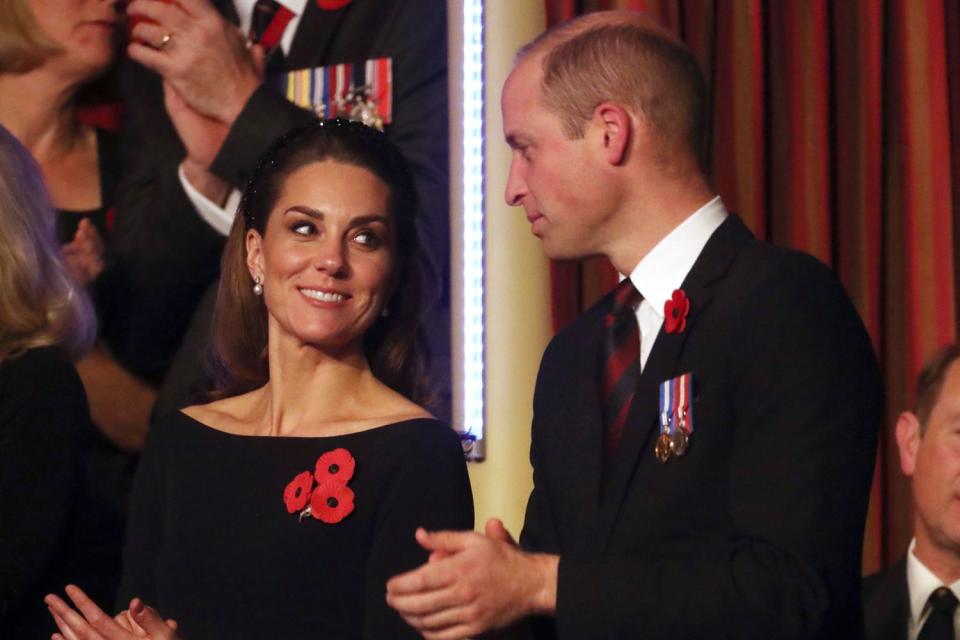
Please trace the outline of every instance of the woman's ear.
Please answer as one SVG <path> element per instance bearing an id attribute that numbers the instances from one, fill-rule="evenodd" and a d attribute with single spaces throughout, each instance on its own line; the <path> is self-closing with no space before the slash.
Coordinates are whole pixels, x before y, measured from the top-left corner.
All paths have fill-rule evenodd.
<path id="1" fill-rule="evenodd" d="M 262 245 L 262 237 L 258 231 L 252 229 L 247 232 L 245 239 L 247 262 L 248 269 L 252 278 L 259 276 L 262 281 L 264 272 Z"/>

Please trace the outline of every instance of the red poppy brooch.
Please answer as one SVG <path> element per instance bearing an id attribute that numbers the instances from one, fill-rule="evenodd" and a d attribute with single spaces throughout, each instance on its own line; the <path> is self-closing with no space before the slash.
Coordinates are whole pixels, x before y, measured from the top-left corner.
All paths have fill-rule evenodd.
<path id="1" fill-rule="evenodd" d="M 682 333 L 686 326 L 686 319 L 690 309 L 690 302 L 685 293 L 682 289 L 675 289 L 671 298 L 665 301 L 664 306 L 664 320 L 666 333 Z"/>
<path id="2" fill-rule="evenodd" d="M 320 9 L 329 11 L 341 9 L 352 2 L 352 0 L 316 0 L 316 4 Z"/>
<path id="3" fill-rule="evenodd" d="M 346 484 L 352 479 L 356 465 L 355 459 L 345 448 L 337 448 L 321 455 L 317 460 L 314 472 L 302 471 L 284 488 L 283 499 L 289 513 L 299 513 L 300 522 L 309 515 L 327 524 L 334 524 L 340 522 L 354 510 L 354 493 Z"/>

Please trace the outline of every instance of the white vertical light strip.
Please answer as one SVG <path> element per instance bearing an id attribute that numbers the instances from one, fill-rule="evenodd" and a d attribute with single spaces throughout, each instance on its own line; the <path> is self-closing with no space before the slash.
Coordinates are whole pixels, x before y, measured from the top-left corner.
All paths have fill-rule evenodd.
<path id="1" fill-rule="evenodd" d="M 463 0 L 463 248 L 463 429 L 477 439 L 471 451 L 471 458 L 483 459 L 484 411 L 484 128 L 483 39 L 484 0 Z"/>

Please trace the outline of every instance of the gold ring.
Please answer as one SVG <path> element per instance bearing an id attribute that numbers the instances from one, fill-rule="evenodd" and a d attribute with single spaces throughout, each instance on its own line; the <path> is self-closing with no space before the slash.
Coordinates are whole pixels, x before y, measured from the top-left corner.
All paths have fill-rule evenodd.
<path id="1" fill-rule="evenodd" d="M 160 44 L 158 48 L 159 51 L 163 51 L 168 44 L 169 44 L 172 39 L 173 35 L 167 31 L 162 38 Z"/>

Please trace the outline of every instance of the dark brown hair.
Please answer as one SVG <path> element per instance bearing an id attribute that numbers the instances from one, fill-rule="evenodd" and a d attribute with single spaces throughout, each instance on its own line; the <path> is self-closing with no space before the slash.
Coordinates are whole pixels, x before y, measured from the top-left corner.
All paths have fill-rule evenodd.
<path id="1" fill-rule="evenodd" d="M 381 132 L 356 122 L 338 119 L 320 121 L 295 129 L 276 141 L 261 159 L 246 187 L 225 248 L 214 321 L 213 350 L 210 367 L 220 397 L 243 393 L 265 385 L 269 378 L 267 355 L 267 311 L 261 297 L 254 295 L 246 259 L 245 233 L 253 228 L 264 236 L 269 216 L 288 177 L 305 165 L 330 160 L 366 169 L 382 180 L 389 189 L 389 211 L 395 231 L 393 271 L 395 291 L 388 303 L 389 314 L 379 317 L 364 335 L 364 351 L 374 376 L 395 390 L 418 403 L 425 400 L 425 359 L 420 321 L 422 283 L 419 244 L 415 224 L 417 202 L 414 184 L 408 166 L 399 151 Z"/>
<path id="2" fill-rule="evenodd" d="M 918 376 L 916 387 L 916 414 L 920 425 L 921 433 L 925 430 L 926 424 L 939 398 L 946 375 L 950 367 L 960 356 L 960 345 L 950 344 L 937 351 L 927 362 Z"/>

